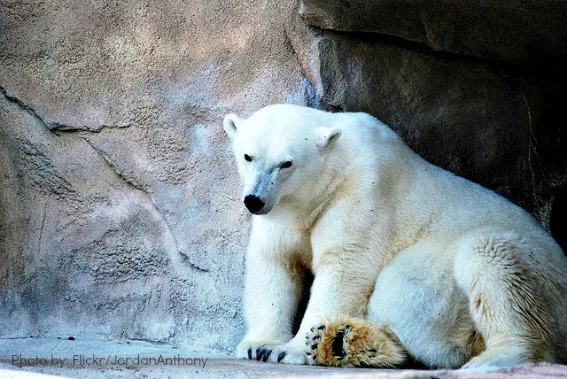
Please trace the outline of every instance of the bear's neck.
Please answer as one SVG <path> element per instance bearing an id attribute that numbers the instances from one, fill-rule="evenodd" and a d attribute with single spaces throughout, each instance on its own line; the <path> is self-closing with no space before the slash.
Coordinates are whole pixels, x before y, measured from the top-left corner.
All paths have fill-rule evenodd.
<path id="1" fill-rule="evenodd" d="M 297 215 L 300 219 L 306 230 L 311 230 L 317 223 L 320 218 L 335 204 L 346 196 L 349 196 L 349 193 L 353 186 L 355 178 L 349 176 L 337 175 L 334 180 L 327 184 L 324 189 L 308 201 L 304 201 L 304 213 Z"/>
<path id="2" fill-rule="evenodd" d="M 305 230 L 310 230 L 316 225 L 318 221 L 333 205 L 347 197 L 357 196 L 358 191 L 357 189 L 363 179 L 360 175 L 366 171 L 358 169 L 350 166 L 353 160 L 343 154 L 338 154 L 335 160 L 329 162 L 317 173 L 316 177 L 311 178 L 309 187 L 305 188 L 301 193 L 296 193 L 286 196 L 279 201 L 278 208 L 278 212 L 280 216 L 285 216 L 289 217 L 290 224 Z M 329 178 L 326 182 L 323 178 Z M 370 170 L 365 173 L 371 173 Z"/>

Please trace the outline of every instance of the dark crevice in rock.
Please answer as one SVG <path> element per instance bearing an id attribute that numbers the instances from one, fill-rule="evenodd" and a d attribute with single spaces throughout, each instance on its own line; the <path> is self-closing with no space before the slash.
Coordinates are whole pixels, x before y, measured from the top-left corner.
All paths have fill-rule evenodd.
<path id="1" fill-rule="evenodd" d="M 308 79 L 305 75 L 303 75 L 304 87 L 304 97 L 306 105 L 311 108 L 318 109 L 323 109 L 323 105 L 318 101 L 316 90 L 313 85 Z"/>
<path id="2" fill-rule="evenodd" d="M 553 206 L 550 217 L 550 224 L 551 234 L 566 253 L 567 253 L 567 231 L 565 227 L 567 223 L 567 185 L 564 185 L 554 190 L 554 195 Z"/>
<path id="3" fill-rule="evenodd" d="M 49 130 L 53 130 L 50 126 L 51 124 L 42 117 L 35 109 L 30 106 L 26 104 L 16 97 L 8 93 L 8 91 L 2 86 L 0 86 L 0 91 L 6 100 L 17 105 L 20 108 L 35 118 L 44 126 Z"/>
<path id="4" fill-rule="evenodd" d="M 179 252 L 182 258 L 182 262 L 185 263 L 186 263 L 192 268 L 197 271 L 205 273 L 210 273 L 210 270 L 202 268 L 190 261 L 190 258 L 185 254 L 183 254 L 180 250 Z"/>
<path id="5" fill-rule="evenodd" d="M 307 27 L 312 30 L 317 35 L 330 37 L 337 36 L 346 40 L 357 41 L 372 44 L 385 44 L 419 53 L 430 55 L 440 58 L 448 62 L 465 62 L 487 66 L 499 70 L 503 70 L 511 74 L 522 75 L 526 76 L 553 77 L 556 67 L 550 67 L 550 70 L 545 70 L 538 66 L 536 67 L 525 66 L 496 59 L 438 50 L 433 49 L 427 45 L 417 42 L 394 36 L 372 32 L 352 32 L 335 30 L 323 29 L 311 25 Z"/>
<path id="6" fill-rule="evenodd" d="M 200 272 L 209 273 L 209 270 L 200 267 L 191 261 L 189 256 L 181 251 L 179 248 L 179 244 L 171 227 L 163 214 L 156 204 L 154 200 L 150 194 L 146 192 L 147 197 L 154 209 L 160 217 L 164 225 L 171 237 L 175 246 L 175 249 L 181 258 L 182 262 L 187 264 L 193 269 Z"/>
<path id="7" fill-rule="evenodd" d="M 39 234 L 37 252 L 38 250 L 38 256 L 41 256 L 41 251 L 43 240 L 43 236 L 47 211 L 47 204 L 48 203 L 44 204 L 42 218 Z"/>
<path id="8" fill-rule="evenodd" d="M 105 129 L 124 129 L 128 128 L 132 126 L 132 124 L 116 125 L 100 125 L 93 128 L 86 126 L 73 126 L 69 125 L 61 124 L 57 122 L 51 122 L 51 130 L 59 132 L 85 132 L 83 131 L 89 132 L 98 133 Z"/>
<path id="9" fill-rule="evenodd" d="M 305 23 L 323 29 L 351 33 L 364 32 L 373 34 L 393 36 L 427 46 L 433 50 L 516 63 L 523 66 L 553 67 L 567 59 L 564 48 L 567 37 L 563 27 L 567 16 L 567 8 L 563 2 L 551 1 L 534 2 L 528 6 L 522 2 L 503 3 L 498 1 L 478 2 L 449 1 L 437 2 L 396 2 L 388 1 L 300 0 L 299 13 Z"/>
<path id="10" fill-rule="evenodd" d="M 83 125 L 71 125 L 65 124 L 55 121 L 49 121 L 34 108 L 17 97 L 9 93 L 4 87 L 0 85 L 0 92 L 6 100 L 17 105 L 18 107 L 34 117 L 48 130 L 54 132 L 91 132 L 98 133 L 104 129 L 123 129 L 132 126 L 131 124 L 119 125 L 100 125 L 93 128 Z"/>
<path id="11" fill-rule="evenodd" d="M 105 152 L 92 143 L 88 138 L 82 137 L 95 151 L 98 155 L 102 157 L 107 164 L 109 168 L 115 172 L 124 182 L 134 189 L 139 190 L 147 194 L 151 193 L 151 191 L 147 185 L 139 183 L 137 180 L 128 176 L 121 170 L 117 167 L 113 159 Z"/>
<path id="12" fill-rule="evenodd" d="M 323 109 L 322 105 L 319 101 L 317 96 L 317 92 L 313 84 L 306 75 L 306 71 L 305 68 L 302 68 L 302 76 L 304 91 L 304 98 L 306 106 L 316 109 Z M 302 62 L 297 51 L 293 43 L 293 40 L 290 35 L 290 31 L 287 29 L 284 30 L 285 39 L 285 43 L 286 49 L 296 58 L 298 66 L 302 67 Z"/>
<path id="13" fill-rule="evenodd" d="M 292 40 L 290 37 L 289 32 L 286 28 L 284 31 L 284 44 L 287 50 L 291 53 L 296 57 L 298 55 L 293 45 Z"/>
<path id="14" fill-rule="evenodd" d="M 202 268 L 190 261 L 190 257 L 183 253 L 180 249 L 174 233 L 162 212 L 161 211 L 156 204 L 155 201 L 151 195 L 152 192 L 147 185 L 139 183 L 136 179 L 128 177 L 124 172 L 117 167 L 113 159 L 106 153 L 86 138 L 82 137 L 105 162 L 110 169 L 123 181 L 131 188 L 134 190 L 141 191 L 149 202 L 154 210 L 160 218 L 168 233 L 171 237 L 177 252 L 182 258 L 182 262 L 186 263 L 193 269 L 200 272 L 209 273 L 209 270 Z"/>

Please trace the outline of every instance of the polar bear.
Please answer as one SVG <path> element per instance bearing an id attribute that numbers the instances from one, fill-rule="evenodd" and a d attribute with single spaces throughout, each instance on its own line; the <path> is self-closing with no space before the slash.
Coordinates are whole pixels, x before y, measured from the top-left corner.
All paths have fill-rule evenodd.
<path id="1" fill-rule="evenodd" d="M 252 216 L 252 229 L 246 259 L 244 310 L 248 331 L 236 350 L 237 357 L 272 362 L 342 366 L 393 367 L 412 359 L 432 368 L 496 368 L 531 361 L 567 362 L 567 259 L 559 246 L 528 213 L 493 192 L 431 164 L 412 151 L 392 129 L 365 113 L 331 113 L 294 105 L 279 104 L 265 107 L 246 119 L 229 113 L 222 124 L 231 141 L 239 172 L 244 184 L 243 201 Z M 309 302 L 296 336 L 292 335 L 292 325 L 302 290 L 302 278 L 307 269 L 314 275 Z"/>

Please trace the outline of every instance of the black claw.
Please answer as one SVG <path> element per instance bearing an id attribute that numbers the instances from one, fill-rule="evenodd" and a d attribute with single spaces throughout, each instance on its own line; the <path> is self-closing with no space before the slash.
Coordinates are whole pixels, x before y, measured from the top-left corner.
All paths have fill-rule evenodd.
<path id="1" fill-rule="evenodd" d="M 287 353 L 284 351 L 282 352 L 278 355 L 278 357 L 277 362 L 280 363 L 285 357 Z"/>
<path id="2" fill-rule="evenodd" d="M 262 361 L 265 362 L 267 362 L 267 360 L 271 354 L 272 352 L 272 350 L 264 350 L 264 353 Z"/>
<path id="3" fill-rule="evenodd" d="M 311 356 L 311 353 L 309 352 L 306 353 L 307 356 Z"/>
<path id="4" fill-rule="evenodd" d="M 319 328 L 318 326 L 318 330 L 324 330 L 327 328 L 323 325 L 322 324 Z"/>
<path id="5" fill-rule="evenodd" d="M 312 332 L 314 332 L 314 328 L 313 327 L 309 330 Z"/>
<path id="6" fill-rule="evenodd" d="M 250 347 L 248 350 L 248 359 L 252 359 L 252 350 Z"/>
<path id="7" fill-rule="evenodd" d="M 313 344 L 312 346 L 311 344 L 311 349 L 313 350 L 317 349 L 318 344 L 317 346 L 317 344 Z"/>
<path id="8" fill-rule="evenodd" d="M 321 336 L 315 336 L 311 339 L 314 341 L 317 340 L 321 340 Z"/>
<path id="9" fill-rule="evenodd" d="M 259 349 L 261 348 L 257 349 L 256 354 L 256 360 L 259 361 L 262 359 L 264 352 L 265 354 L 265 349 Z"/>
<path id="10" fill-rule="evenodd" d="M 341 359 L 345 357 L 346 353 L 344 349 L 344 330 L 341 330 L 334 336 L 331 342 L 332 352 L 335 357 L 341 358 Z"/>

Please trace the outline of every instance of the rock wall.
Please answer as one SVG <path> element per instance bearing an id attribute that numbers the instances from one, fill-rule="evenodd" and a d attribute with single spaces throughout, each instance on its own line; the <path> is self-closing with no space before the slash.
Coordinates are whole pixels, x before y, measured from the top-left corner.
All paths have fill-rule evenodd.
<path id="1" fill-rule="evenodd" d="M 497 190 L 528 209 L 552 228 L 564 221 L 566 172 L 564 123 L 560 118 L 561 69 L 565 57 L 552 48 L 565 38 L 553 33 L 542 68 L 536 54 L 524 59 L 515 58 L 497 44 L 490 49 L 503 56 L 458 50 L 458 37 L 434 51 L 426 40 L 389 29 L 360 28 L 335 15 L 349 15 L 341 3 L 358 10 L 364 2 L 268 1 L 122 1 L 100 0 L 86 3 L 65 0 L 37 1 L 0 0 L 0 313 L 0 337 L 60 337 L 134 339 L 176 343 L 202 349 L 231 350 L 245 330 L 240 308 L 245 248 L 250 220 L 240 202 L 240 186 L 220 120 L 228 111 L 246 115 L 269 103 L 286 102 L 337 110 L 365 110 L 393 126 L 411 146 L 433 162 Z M 539 17 L 538 36 L 556 30 Z M 559 3 L 548 12 L 563 18 Z"/>
<path id="2" fill-rule="evenodd" d="M 241 204 L 239 183 L 221 123 L 223 115 L 232 111 L 245 115 L 265 105 L 277 102 L 307 103 L 311 89 L 287 41 L 282 16 L 294 10 L 292 2 L 278 6 L 268 1 L 163 1 L 47 1 L 0 1 L 0 260 L 0 337 L 67 336 L 138 339 L 187 343 L 194 348 L 231 349 L 245 329 L 240 312 L 244 252 L 250 220 Z"/>
<path id="3" fill-rule="evenodd" d="M 299 0 L 297 20 L 288 23 L 289 35 L 306 75 L 314 86 L 322 108 L 341 111 L 365 111 L 377 116 L 396 130 L 413 149 L 429 160 L 453 172 L 495 190 L 533 213 L 567 249 L 566 234 L 560 224 L 567 221 L 564 203 L 567 184 L 567 136 L 562 108 L 567 92 L 567 28 L 567 2 L 544 0 L 502 2 L 490 0 L 471 2 L 448 0 L 433 3 L 422 1 L 405 2 L 386 0 L 367 1 L 363 0 Z"/>
<path id="4" fill-rule="evenodd" d="M 528 66 L 555 66 L 559 61 L 564 62 L 567 57 L 567 31 L 564 26 L 567 18 L 567 7 L 564 1 L 548 0 L 511 0 L 504 2 L 497 0 L 479 0 L 472 2 L 457 0 L 443 0 L 434 2 L 423 0 L 408 1 L 388 0 L 301 0 L 299 12 L 308 24 L 324 29 L 349 32 L 367 32 L 398 37 L 424 45 L 436 51 L 455 53 L 461 55 L 493 59 Z"/>

